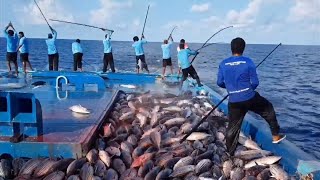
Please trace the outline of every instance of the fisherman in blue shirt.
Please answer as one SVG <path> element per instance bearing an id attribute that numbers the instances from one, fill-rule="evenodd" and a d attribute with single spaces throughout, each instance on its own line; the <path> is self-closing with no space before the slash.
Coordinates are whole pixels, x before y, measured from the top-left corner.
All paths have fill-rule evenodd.
<path id="1" fill-rule="evenodd" d="M 179 68 L 182 69 L 182 75 L 183 73 L 181 85 L 187 78 L 189 74 L 193 79 L 195 79 L 197 81 L 198 87 L 202 87 L 199 76 L 198 77 L 197 73 L 194 68 L 191 64 L 189 60 L 189 56 L 198 54 L 200 52 L 195 51 L 191 51 L 189 48 L 185 49 L 185 40 L 183 39 L 180 40 L 178 55 L 178 58 Z M 180 70 L 179 71 L 180 73 Z"/>
<path id="2" fill-rule="evenodd" d="M 165 39 L 164 42 L 165 43 L 161 45 L 162 50 L 163 54 L 163 71 L 162 76 L 164 79 L 166 68 L 166 66 L 170 66 L 171 68 L 171 74 L 173 74 L 173 68 L 171 58 L 171 52 L 170 54 L 172 43 L 173 43 L 173 39 L 171 35 L 170 35 L 169 39 Z"/>
<path id="3" fill-rule="evenodd" d="M 103 69 L 104 74 L 107 70 L 108 64 L 110 64 L 110 69 L 111 67 L 112 72 L 115 72 L 114 61 L 112 51 L 111 40 L 111 36 L 113 31 L 108 31 L 108 34 L 105 35 L 105 39 L 103 40 L 104 50 L 103 65 L 104 63 L 103 68 Z"/>
<path id="4" fill-rule="evenodd" d="M 82 61 L 83 53 L 82 48 L 80 43 L 80 39 L 76 39 L 76 41 L 72 43 L 72 50 L 74 59 L 74 63 L 73 70 L 76 72 L 78 67 L 81 72 L 82 70 Z"/>
<path id="5" fill-rule="evenodd" d="M 17 55 L 18 35 L 17 34 L 11 22 L 5 27 L 4 31 L 4 35 L 7 41 L 7 52 L 6 57 L 8 69 L 9 73 L 11 73 L 11 61 L 15 66 L 15 70 L 18 77 L 18 73 Z M 9 27 L 13 28 L 9 30 L 8 29 Z"/>
<path id="6" fill-rule="evenodd" d="M 59 59 L 59 55 L 56 46 L 55 42 L 57 38 L 57 33 L 50 25 L 50 28 L 52 32 L 52 35 L 50 32 L 48 35 L 48 40 L 47 38 L 46 42 L 48 49 L 48 55 L 49 67 L 49 71 L 58 71 Z"/>
<path id="7" fill-rule="evenodd" d="M 232 156 L 236 148 L 238 141 L 241 125 L 245 116 L 248 111 L 252 111 L 258 114 L 268 122 L 272 133 L 273 143 L 278 143 L 284 139 L 286 136 L 279 133 L 280 128 L 276 118 L 276 115 L 272 104 L 258 93 L 255 90 L 259 84 L 259 82 L 256 71 L 256 66 L 250 58 L 242 56 L 245 46 L 245 41 L 241 38 L 237 37 L 231 41 L 231 46 L 232 56 L 222 61 L 219 66 L 217 85 L 228 90 L 229 98 L 228 108 L 229 116 L 229 123 L 226 135 L 226 141 L 227 149 Z"/>
<path id="8" fill-rule="evenodd" d="M 133 42 L 132 47 L 134 47 L 136 56 L 136 62 L 137 66 L 136 64 L 137 73 L 139 73 L 139 69 L 141 69 L 141 71 L 144 67 L 149 74 L 149 72 L 145 58 L 143 46 L 143 44 L 146 44 L 147 42 L 148 41 L 144 40 L 144 36 L 143 34 L 141 40 L 139 40 L 139 38 L 137 36 L 133 37 L 134 44 Z M 141 64 L 142 67 L 139 66 L 139 64 Z M 141 62 L 142 63 L 139 63 L 139 59 Z"/>
<path id="9" fill-rule="evenodd" d="M 27 63 L 31 71 L 33 71 L 33 69 L 29 60 L 29 46 L 28 41 L 24 34 L 24 32 L 19 32 L 19 39 L 20 37 L 18 49 L 20 52 L 20 60 L 22 61 L 23 65 L 23 69 L 26 74 L 27 70 L 26 72 L 27 69 Z"/>

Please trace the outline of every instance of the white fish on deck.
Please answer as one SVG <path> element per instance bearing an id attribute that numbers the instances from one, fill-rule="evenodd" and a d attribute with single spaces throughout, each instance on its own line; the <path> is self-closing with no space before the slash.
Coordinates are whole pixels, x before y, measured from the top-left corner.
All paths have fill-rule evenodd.
<path id="1" fill-rule="evenodd" d="M 289 178 L 289 176 L 280 166 L 276 165 L 270 165 L 270 173 L 273 175 L 270 177 L 273 177 L 278 180 L 288 180 Z"/>
<path id="2" fill-rule="evenodd" d="M 187 140 L 192 141 L 198 140 L 202 140 L 212 135 L 209 134 L 200 132 L 194 132 L 190 134 L 187 138 Z"/>
<path id="3" fill-rule="evenodd" d="M 247 169 L 254 166 L 259 165 L 263 166 L 270 165 L 271 165 L 279 161 L 282 158 L 279 156 L 267 156 L 269 157 L 265 157 L 257 159 L 251 161 L 246 164 L 245 163 L 245 167 L 244 165 L 245 169 Z"/>
<path id="4" fill-rule="evenodd" d="M 138 88 L 134 85 L 126 84 L 122 84 L 119 86 L 131 89 L 135 89 Z"/>
<path id="5" fill-rule="evenodd" d="M 80 105 L 76 105 L 69 107 L 70 110 L 77 113 L 88 114 L 91 112 L 86 108 L 82 106 L 79 104 Z"/>
<path id="6" fill-rule="evenodd" d="M 252 140 L 241 135 L 240 134 L 238 142 L 244 146 L 250 149 L 258 150 L 262 150 L 257 143 Z"/>

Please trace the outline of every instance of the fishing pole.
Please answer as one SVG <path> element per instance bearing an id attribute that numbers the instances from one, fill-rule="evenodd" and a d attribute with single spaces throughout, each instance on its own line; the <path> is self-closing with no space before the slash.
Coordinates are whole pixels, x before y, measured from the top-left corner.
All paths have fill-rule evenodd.
<path id="1" fill-rule="evenodd" d="M 208 112 L 210 113 L 208 113 L 193 127 L 191 131 L 186 134 L 180 141 L 180 143 L 181 143 L 187 139 L 187 137 L 195 131 L 209 116 L 225 99 L 229 96 L 229 94 L 227 95 L 216 105 Z M 282 45 L 281 43 L 279 44 L 264 58 L 256 67 L 257 69 L 273 52 L 281 45 Z"/>
<path id="2" fill-rule="evenodd" d="M 53 19 L 49 19 L 49 20 L 59 22 L 71 24 L 83 26 L 95 28 L 100 29 L 104 31 L 109 31 L 113 33 L 115 31 L 113 30 L 108 29 L 95 26 L 85 24 L 72 22 L 68 21 L 60 20 Z"/>
<path id="3" fill-rule="evenodd" d="M 84 63 L 94 68 L 95 70 L 96 68 L 92 65 L 90 64 L 83 60 L 82 60 Z"/>
<path id="4" fill-rule="evenodd" d="M 177 27 L 176 25 L 172 30 L 170 34 L 169 35 L 168 39 L 169 41 L 170 37 L 172 38 L 172 34 L 173 32 Z M 174 39 L 172 39 L 172 40 L 173 40 Z"/>
<path id="5" fill-rule="evenodd" d="M 202 46 L 201 48 L 203 48 L 215 35 L 224 30 L 230 28 L 234 26 L 229 26 L 224 28 L 223 28 L 218 31 L 215 33 L 206 41 L 205 42 Z M 197 53 L 193 58 L 191 62 L 191 65 L 192 63 L 195 59 L 197 57 Z"/>
<path id="6" fill-rule="evenodd" d="M 36 1 L 37 0 L 34 0 L 35 3 L 42 15 L 50 29 L 52 32 L 52 28 L 48 22 L 42 11 Z"/>
<path id="7" fill-rule="evenodd" d="M 148 5 L 148 7 L 145 19 L 143 28 L 141 36 L 141 40 L 142 38 L 142 37 L 144 34 L 145 27 L 148 15 L 150 5 Z"/>

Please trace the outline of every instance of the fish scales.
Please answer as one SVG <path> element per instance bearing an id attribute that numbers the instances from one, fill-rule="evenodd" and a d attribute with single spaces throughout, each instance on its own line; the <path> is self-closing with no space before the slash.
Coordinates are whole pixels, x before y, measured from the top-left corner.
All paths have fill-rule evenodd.
<path id="1" fill-rule="evenodd" d="M 88 163 L 85 163 L 82 167 L 80 171 L 80 175 L 81 179 L 86 179 L 91 180 L 93 178 L 94 174 L 94 170 L 92 166 L 87 162 Z"/>
<path id="2" fill-rule="evenodd" d="M 40 159 L 31 159 L 24 164 L 19 173 L 19 175 L 31 175 L 36 168 L 44 159 L 38 158 Z"/>
<path id="3" fill-rule="evenodd" d="M 147 161 L 142 167 L 141 165 L 138 171 L 138 176 L 144 178 L 147 173 L 154 167 L 154 164 L 152 160 Z"/>
<path id="4" fill-rule="evenodd" d="M 180 167 L 175 170 L 171 173 L 170 177 L 176 178 L 177 177 L 182 177 L 191 172 L 194 172 L 195 168 L 195 166 L 193 165 L 188 165 L 186 166 Z"/>
<path id="5" fill-rule="evenodd" d="M 202 160 L 196 165 L 195 170 L 196 174 L 200 174 L 206 171 L 207 171 L 211 168 L 212 164 L 211 160 L 209 159 L 204 159 Z"/>
<path id="6" fill-rule="evenodd" d="M 161 170 L 156 177 L 156 180 L 164 180 L 171 179 L 169 177 L 172 172 L 172 170 L 167 168 L 162 170 Z"/>
<path id="7" fill-rule="evenodd" d="M 144 180 L 155 180 L 156 178 L 156 177 L 161 169 L 160 167 L 155 167 L 149 172 L 148 172 L 144 178 Z"/>
<path id="8" fill-rule="evenodd" d="M 42 162 L 44 163 L 39 164 L 35 170 L 33 176 L 36 177 L 41 177 L 47 175 L 53 171 L 53 168 L 52 168 L 57 162 L 53 160 L 49 159 L 47 159 Z"/>
<path id="9" fill-rule="evenodd" d="M 86 158 L 79 158 L 81 159 L 77 159 L 70 163 L 68 167 L 67 166 L 66 176 L 70 176 L 77 173 L 77 172 L 86 162 Z"/>
<path id="10" fill-rule="evenodd" d="M 65 176 L 65 173 L 61 171 L 56 171 L 58 172 L 54 172 L 50 174 L 46 177 L 42 180 L 63 180 Z"/>

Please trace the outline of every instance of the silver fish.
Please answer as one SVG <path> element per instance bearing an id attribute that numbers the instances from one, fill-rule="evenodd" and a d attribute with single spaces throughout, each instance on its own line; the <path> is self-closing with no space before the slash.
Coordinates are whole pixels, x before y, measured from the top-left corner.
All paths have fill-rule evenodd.
<path id="1" fill-rule="evenodd" d="M 288 180 L 289 178 L 289 176 L 280 166 L 276 165 L 270 165 L 270 172 L 274 178 L 276 178 L 278 180 Z"/>
<path id="2" fill-rule="evenodd" d="M 91 180 L 93 178 L 94 174 L 94 170 L 92 166 L 88 163 L 85 163 L 82 167 L 80 171 L 80 175 L 81 179 L 86 179 Z"/>
<path id="3" fill-rule="evenodd" d="M 54 172 L 45 177 L 43 180 L 63 180 L 65 176 L 65 173 L 61 171 L 56 171 L 58 172 Z"/>
<path id="4" fill-rule="evenodd" d="M 200 132 L 194 132 L 190 134 L 187 138 L 187 140 L 192 141 L 198 140 L 202 140 L 212 135 L 209 134 Z"/>
<path id="5" fill-rule="evenodd" d="M 119 177 L 118 174 L 114 169 L 110 168 L 109 168 L 105 174 L 103 178 L 103 179 L 108 180 L 118 180 Z"/>
<path id="6" fill-rule="evenodd" d="M 192 165 L 194 161 L 194 158 L 190 156 L 189 156 L 182 158 L 174 165 L 173 170 L 175 170 L 179 167 L 182 167 L 188 165 Z"/>
<path id="7" fill-rule="evenodd" d="M 164 124 L 167 126 L 171 127 L 174 126 L 183 124 L 186 120 L 185 118 L 181 118 L 177 117 L 179 118 L 175 118 L 167 120 Z"/>
<path id="8" fill-rule="evenodd" d="M 169 104 L 173 103 L 175 99 L 173 98 L 169 98 L 165 99 L 160 99 L 160 103 L 163 104 Z"/>
<path id="9" fill-rule="evenodd" d="M 97 176 L 95 176 L 91 179 L 94 180 L 102 180 L 101 177 Z"/>
<path id="10" fill-rule="evenodd" d="M 172 172 L 172 170 L 170 169 L 166 169 L 168 168 L 164 169 L 161 171 L 159 173 L 156 177 L 156 180 L 164 180 L 171 179 L 169 177 Z"/>
<path id="11" fill-rule="evenodd" d="M 233 167 L 233 163 L 232 160 L 227 160 L 229 161 L 225 161 L 222 166 L 223 168 L 222 169 L 224 173 L 225 177 L 229 178 L 230 176 L 231 171 Z"/>
<path id="12" fill-rule="evenodd" d="M 103 177 L 105 171 L 107 170 L 105 164 L 100 160 L 98 160 L 94 165 L 94 174 L 100 177 Z"/>
<path id="13" fill-rule="evenodd" d="M 265 166 L 266 165 L 271 165 L 279 161 L 282 158 L 279 156 L 267 156 L 269 157 L 265 157 L 257 159 L 251 161 L 246 164 L 245 164 L 244 168 L 247 169 L 254 166 L 259 165 Z"/>
<path id="14" fill-rule="evenodd" d="M 130 102 L 129 100 L 128 105 L 131 109 L 135 111 L 137 109 L 135 103 L 131 101 Z"/>
<path id="15" fill-rule="evenodd" d="M 144 179 L 145 180 L 155 180 L 156 178 L 156 177 L 161 169 L 161 168 L 157 166 L 158 167 L 154 167 L 151 171 L 147 173 Z"/>
<path id="16" fill-rule="evenodd" d="M 233 180 L 242 180 L 242 179 L 245 175 L 244 170 L 241 168 L 236 168 L 232 170 L 230 174 L 230 178 Z"/>
<path id="17" fill-rule="evenodd" d="M 154 131 L 156 132 L 152 132 L 150 135 L 150 138 L 153 144 L 159 149 L 160 149 L 161 139 L 161 135 L 158 131 Z"/>
<path id="18" fill-rule="evenodd" d="M 126 113 L 125 113 L 120 116 L 119 120 L 123 121 L 128 120 L 132 118 L 133 118 L 134 114 L 134 112 L 130 111 Z"/>
<path id="19" fill-rule="evenodd" d="M 98 159 L 98 151 L 96 149 L 92 149 L 87 153 L 86 157 L 89 163 L 94 164 Z"/>
<path id="20" fill-rule="evenodd" d="M 112 164 L 113 169 L 114 169 L 120 174 L 122 174 L 126 169 L 126 167 L 122 160 L 118 158 L 114 158 L 116 159 L 113 159 Z"/>
<path id="21" fill-rule="evenodd" d="M 133 160 L 130 153 L 126 151 L 122 151 L 121 154 L 121 158 L 126 166 L 126 167 L 130 167 L 133 161 Z"/>
<path id="22" fill-rule="evenodd" d="M 124 151 L 126 151 L 130 153 L 132 153 L 133 149 L 133 147 L 129 142 L 125 141 L 120 144 L 120 149 Z"/>
<path id="23" fill-rule="evenodd" d="M 34 172 L 35 168 L 45 159 L 37 158 L 39 159 L 31 159 L 24 164 L 19 173 L 19 175 L 30 175 Z"/>
<path id="24" fill-rule="evenodd" d="M 77 175 L 73 175 L 69 176 L 67 180 L 80 180 L 80 177 Z"/>
<path id="25" fill-rule="evenodd" d="M 177 106 L 187 105 L 191 105 L 192 103 L 192 101 L 187 99 L 183 99 L 185 100 L 180 100 L 177 102 Z"/>
<path id="26" fill-rule="evenodd" d="M 68 167 L 67 166 L 66 176 L 70 176 L 77 173 L 77 172 L 86 162 L 86 158 L 79 158 L 81 159 L 77 159 L 70 163 Z"/>
<path id="27" fill-rule="evenodd" d="M 180 167 L 176 169 L 171 173 L 170 177 L 174 177 L 172 178 L 178 177 L 182 177 L 189 173 L 189 172 L 193 172 L 195 170 L 195 166 L 193 165 L 188 165 L 186 166 Z"/>
<path id="28" fill-rule="evenodd" d="M 262 150 L 261 149 L 257 143 L 250 139 L 245 137 L 239 136 L 239 138 L 238 142 L 244 146 L 250 149 L 258 150 Z"/>
<path id="29" fill-rule="evenodd" d="M 135 115 L 137 116 L 136 117 L 139 119 L 140 125 L 140 127 L 144 127 L 146 125 L 147 121 L 147 116 L 143 115 L 145 114 L 139 113 Z"/>
<path id="30" fill-rule="evenodd" d="M 197 164 L 195 168 L 195 172 L 198 174 L 200 174 L 204 172 L 209 170 L 211 168 L 212 164 L 211 160 L 209 159 L 204 159 L 202 160 Z"/>
<path id="31" fill-rule="evenodd" d="M 0 177 L 4 177 L 6 179 L 11 177 L 11 171 L 12 167 L 11 162 L 9 159 L 1 159 L 0 162 Z"/>
<path id="32" fill-rule="evenodd" d="M 26 162 L 24 159 L 20 158 L 15 158 L 15 160 L 14 158 L 12 162 L 13 174 L 14 176 L 18 176 L 19 172 L 23 166 Z"/>
<path id="33" fill-rule="evenodd" d="M 99 154 L 97 155 L 99 155 L 99 159 L 108 167 L 110 167 L 111 163 L 111 158 L 107 152 L 103 150 L 99 150 Z"/>
<path id="34" fill-rule="evenodd" d="M 127 96 L 126 99 L 128 101 L 132 100 L 134 97 L 134 96 L 135 95 L 131 94 Z"/>
<path id="35" fill-rule="evenodd" d="M 271 169 L 267 168 L 265 169 L 258 174 L 257 176 L 257 180 L 269 180 L 269 179 L 271 175 L 270 170 Z"/>
<path id="36" fill-rule="evenodd" d="M 38 165 L 33 174 L 34 177 L 41 177 L 49 174 L 53 172 L 54 171 L 53 168 L 57 162 L 53 160 L 48 158 L 49 159 L 44 160 L 41 164 Z"/>
<path id="37" fill-rule="evenodd" d="M 154 106 L 154 107 L 152 111 L 152 113 L 156 113 L 159 112 L 160 108 L 160 107 L 161 106 L 158 105 Z"/>
<path id="38" fill-rule="evenodd" d="M 128 136 L 127 140 L 132 146 L 136 146 L 138 143 L 138 141 L 136 135 L 132 134 L 133 135 Z"/>
<path id="39" fill-rule="evenodd" d="M 123 174 L 121 174 L 120 180 L 128 180 L 133 179 L 137 177 L 137 170 L 134 168 L 129 168 L 131 169 L 127 169 Z"/>
<path id="40" fill-rule="evenodd" d="M 247 150 L 245 151 L 236 151 L 234 155 L 235 157 L 245 160 L 250 160 L 263 157 L 268 156 L 272 154 L 272 152 L 263 150 Z"/>
<path id="41" fill-rule="evenodd" d="M 154 164 L 152 160 L 147 161 L 142 167 L 141 165 L 138 171 L 138 174 L 136 174 L 140 177 L 145 177 L 145 176 L 154 166 Z"/>
<path id="42" fill-rule="evenodd" d="M 170 106 L 162 109 L 165 111 L 176 112 L 181 112 L 182 110 L 180 107 L 176 106 Z"/>
<path id="43" fill-rule="evenodd" d="M 107 151 L 109 155 L 110 154 L 112 156 L 118 156 L 118 158 L 121 154 L 121 153 L 120 149 L 116 147 L 111 146 L 109 147 L 108 147 L 105 149 L 106 153 Z"/>

